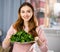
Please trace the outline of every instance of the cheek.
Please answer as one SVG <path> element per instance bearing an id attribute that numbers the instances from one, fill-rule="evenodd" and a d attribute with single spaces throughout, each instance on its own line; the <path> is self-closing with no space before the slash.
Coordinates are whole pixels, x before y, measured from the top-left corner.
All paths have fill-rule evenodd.
<path id="1" fill-rule="evenodd" d="M 33 14 L 31 13 L 29 15 L 31 18 Z"/>
<path id="2" fill-rule="evenodd" d="M 25 15 L 21 13 L 21 17 L 23 17 Z"/>

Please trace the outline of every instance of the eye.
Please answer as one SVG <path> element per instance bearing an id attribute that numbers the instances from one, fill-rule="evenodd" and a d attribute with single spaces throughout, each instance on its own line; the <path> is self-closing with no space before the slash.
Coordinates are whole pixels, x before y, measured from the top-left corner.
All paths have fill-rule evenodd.
<path id="1" fill-rule="evenodd" d="M 30 10 L 29 10 L 26 12 L 30 13 Z"/>
<path id="2" fill-rule="evenodd" d="M 25 13 L 25 11 L 21 11 L 21 13 Z"/>

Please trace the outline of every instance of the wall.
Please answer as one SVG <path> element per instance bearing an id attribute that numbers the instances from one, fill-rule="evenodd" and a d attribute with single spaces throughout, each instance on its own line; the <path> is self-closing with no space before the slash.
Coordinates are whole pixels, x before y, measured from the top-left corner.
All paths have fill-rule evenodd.
<path id="1" fill-rule="evenodd" d="M 3 33 L 1 37 L 0 38 L 0 42 L 1 40 L 2 42 L 5 37 L 8 30 L 11 25 L 11 24 L 15 22 L 18 16 L 17 17 L 18 13 L 18 9 L 20 5 L 21 4 L 25 1 L 23 0 L 0 0 L 0 29 L 1 29 Z"/>
<path id="2" fill-rule="evenodd" d="M 44 30 L 45 34 L 47 37 L 48 42 L 48 46 L 49 50 L 53 50 L 55 52 L 60 52 L 60 28 L 47 28 L 45 29 Z"/>

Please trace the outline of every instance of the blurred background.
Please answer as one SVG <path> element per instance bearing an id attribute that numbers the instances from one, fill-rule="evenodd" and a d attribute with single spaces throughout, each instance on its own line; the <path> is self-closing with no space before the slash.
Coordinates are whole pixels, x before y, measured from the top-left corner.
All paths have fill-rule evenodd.
<path id="1" fill-rule="evenodd" d="M 38 20 L 38 23 L 40 27 L 44 30 L 45 34 L 47 37 L 49 50 L 53 50 L 55 52 L 60 52 L 60 43 L 59 45 L 60 41 L 59 43 L 60 37 L 60 0 L 0 0 L 0 41 L 1 43 L 4 39 L 6 35 L 8 30 L 12 23 L 13 23 L 17 20 L 18 16 L 18 9 L 23 2 L 28 2 L 32 4 L 34 8 L 35 12 L 35 15 Z"/>

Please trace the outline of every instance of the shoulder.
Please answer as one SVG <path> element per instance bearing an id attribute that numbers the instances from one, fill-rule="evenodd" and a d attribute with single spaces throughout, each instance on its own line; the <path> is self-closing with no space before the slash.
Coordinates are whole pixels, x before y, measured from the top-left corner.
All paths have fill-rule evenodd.
<path id="1" fill-rule="evenodd" d="M 37 26 L 36 29 L 37 34 L 40 30 L 42 30 L 40 26 Z"/>
<path id="2" fill-rule="evenodd" d="M 13 26 L 13 23 L 8 30 L 8 34 L 10 32 L 16 32 L 16 31 Z"/>
<path id="3" fill-rule="evenodd" d="M 14 29 L 13 24 L 12 24 L 9 29 Z"/>
<path id="4" fill-rule="evenodd" d="M 10 29 L 14 29 L 15 31 L 14 24 L 11 24 Z"/>

